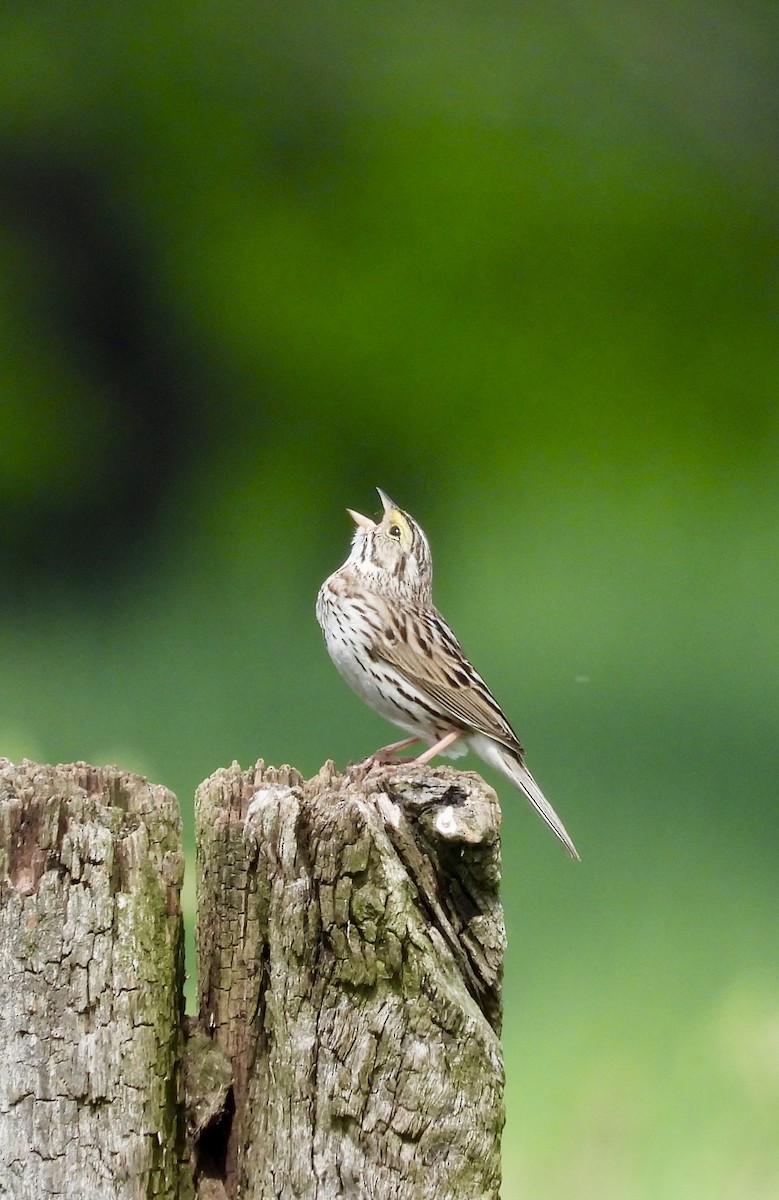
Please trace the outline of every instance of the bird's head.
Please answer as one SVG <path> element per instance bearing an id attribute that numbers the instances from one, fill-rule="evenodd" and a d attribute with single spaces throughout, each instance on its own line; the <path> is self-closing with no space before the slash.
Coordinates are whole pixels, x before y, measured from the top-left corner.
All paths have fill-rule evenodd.
<path id="1" fill-rule="evenodd" d="M 392 593 L 411 599 L 430 602 L 432 585 L 432 565 L 429 545 L 423 530 L 412 517 L 397 506 L 381 489 L 377 489 L 383 506 L 383 514 L 377 522 L 350 509 L 348 511 L 357 526 L 353 537 L 352 550 L 349 561 L 367 577 L 373 590 Z"/>

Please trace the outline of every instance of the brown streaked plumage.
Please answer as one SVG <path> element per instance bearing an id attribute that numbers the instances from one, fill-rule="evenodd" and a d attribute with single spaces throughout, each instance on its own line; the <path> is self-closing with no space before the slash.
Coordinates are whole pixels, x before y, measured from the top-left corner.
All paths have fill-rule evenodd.
<path id="1" fill-rule="evenodd" d="M 518 738 L 481 676 L 476 672 L 432 600 L 432 563 L 426 535 L 414 520 L 378 488 L 384 511 L 378 523 L 348 509 L 357 526 L 350 553 L 344 565 L 324 582 L 317 598 L 317 616 L 332 660 L 349 685 L 374 709 L 408 733 L 409 737 L 376 753 L 383 756 L 419 740 L 430 746 L 416 761 L 425 762 L 440 752 L 456 758 L 468 748 L 508 777 L 522 792 L 576 860 L 579 856 L 569 834 L 524 764 L 524 752 Z"/>

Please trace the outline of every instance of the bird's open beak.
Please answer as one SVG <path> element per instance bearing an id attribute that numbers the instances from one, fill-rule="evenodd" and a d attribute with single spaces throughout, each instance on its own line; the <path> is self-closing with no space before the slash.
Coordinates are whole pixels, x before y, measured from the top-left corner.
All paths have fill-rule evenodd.
<path id="1" fill-rule="evenodd" d="M 375 528 L 375 522 L 371 519 L 351 509 L 347 509 L 347 511 L 358 527 L 368 528 Z"/>
<path id="2" fill-rule="evenodd" d="M 377 491 L 381 500 L 385 513 L 391 510 L 399 510 L 399 506 L 392 501 L 386 493 L 382 489 L 377 487 Z"/>

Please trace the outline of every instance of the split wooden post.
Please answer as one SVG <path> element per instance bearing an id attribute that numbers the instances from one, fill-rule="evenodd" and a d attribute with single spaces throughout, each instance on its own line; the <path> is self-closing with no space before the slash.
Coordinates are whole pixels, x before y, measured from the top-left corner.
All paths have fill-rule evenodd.
<path id="1" fill-rule="evenodd" d="M 195 1019 L 182 1017 L 183 943 L 179 895 L 183 864 L 179 810 L 173 793 L 116 769 L 0 762 L 0 1193 L 7 1200 L 56 1196 L 81 1200 L 133 1200 L 142 1197 L 208 1200 L 498 1200 L 503 1070 L 499 1039 L 504 932 L 499 897 L 499 811 L 495 795 L 476 775 L 429 766 L 353 769 L 340 776 L 329 763 L 308 783 L 291 767 L 218 770 L 197 792 L 199 1013 Z"/>

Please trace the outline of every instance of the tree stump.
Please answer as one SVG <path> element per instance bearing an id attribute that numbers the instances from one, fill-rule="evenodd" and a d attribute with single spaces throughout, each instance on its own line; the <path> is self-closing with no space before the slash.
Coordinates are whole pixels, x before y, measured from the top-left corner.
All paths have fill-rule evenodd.
<path id="1" fill-rule="evenodd" d="M 445 768 L 397 767 L 338 775 L 329 763 L 308 783 L 292 768 L 265 769 L 262 763 L 243 773 L 238 766 L 216 772 L 197 791 L 199 1026 L 232 1063 L 232 1088 L 226 1091 L 221 1115 L 201 1143 L 198 1177 L 222 1181 L 225 1195 L 254 1200 L 333 1200 L 347 1197 L 386 1200 L 498 1200 L 503 1072 L 499 1033 L 504 930 L 499 899 L 499 810 L 495 794 L 478 776 Z"/>
<path id="2" fill-rule="evenodd" d="M 98 770 L 81 763 L 55 767 L 0 761 L 0 1196 L 37 1200 L 50 1196 L 100 1200 L 147 1196 L 163 1198 L 179 1196 L 179 1159 L 183 1146 L 178 1099 L 183 951 L 179 890 L 183 872 L 179 809 L 173 793 L 113 768 Z"/>

